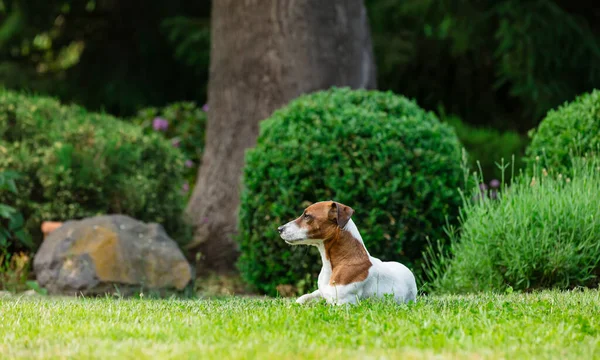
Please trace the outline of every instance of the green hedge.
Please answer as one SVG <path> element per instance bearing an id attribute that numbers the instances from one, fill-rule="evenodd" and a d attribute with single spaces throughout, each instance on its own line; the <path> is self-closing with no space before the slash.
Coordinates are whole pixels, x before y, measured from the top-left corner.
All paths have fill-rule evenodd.
<path id="1" fill-rule="evenodd" d="M 431 287 L 433 291 L 455 293 L 493 291 L 503 292 L 509 288 L 526 291 L 545 288 L 569 289 L 578 286 L 597 286 L 600 272 L 600 254 L 598 250 L 600 227 L 600 164 L 595 158 L 586 162 L 575 161 L 575 175 L 572 179 L 563 175 L 554 177 L 540 170 L 535 176 L 519 177 L 511 187 L 504 189 L 499 199 L 495 201 L 485 200 L 474 205 L 466 201 L 462 211 L 460 237 L 455 232 L 449 253 L 436 254 L 431 252 L 429 269 L 431 277 L 437 277 Z"/>
<path id="2" fill-rule="evenodd" d="M 0 89 L 0 171 L 11 170 L 21 175 L 17 181 L 18 195 L 6 192 L 0 194 L 0 203 L 10 206 L 21 212 L 26 220 L 25 227 L 38 243 L 41 239 L 40 223 L 45 220 L 59 221 L 108 213 L 123 213 L 142 220 L 162 223 L 172 235 L 182 241 L 185 233 L 181 217 L 184 205 L 182 190 L 184 166 L 184 159 L 180 151 L 158 135 L 144 135 L 139 127 L 124 122 L 105 114 L 89 113 L 77 106 L 63 106 L 53 99 L 45 97 L 29 96 Z"/>
<path id="3" fill-rule="evenodd" d="M 579 96 L 574 101 L 564 104 L 557 109 L 550 110 L 539 126 L 530 133 L 532 137 L 531 145 L 526 149 L 527 160 L 530 170 L 537 162 L 539 167 L 544 167 L 553 173 L 570 173 L 572 155 L 578 156 L 600 152 L 600 90 L 596 90 Z"/>
<path id="4" fill-rule="evenodd" d="M 314 248 L 290 247 L 280 239 L 276 230 L 278 226 L 298 216 L 310 202 L 333 199 L 351 206 L 357 211 L 353 217 L 371 254 L 382 259 L 402 261 L 418 273 L 421 254 L 427 237 L 440 238 L 447 215 L 452 220 L 461 201 L 457 190 L 462 180 L 460 144 L 452 128 L 440 122 L 433 113 L 424 111 L 413 102 L 392 93 L 334 88 L 300 97 L 262 122 L 256 147 L 247 152 L 240 211 L 240 239 L 241 256 L 238 265 L 245 280 L 263 292 L 275 294 L 278 284 L 298 285 L 311 275 L 314 281 L 320 269 L 320 260 Z"/>

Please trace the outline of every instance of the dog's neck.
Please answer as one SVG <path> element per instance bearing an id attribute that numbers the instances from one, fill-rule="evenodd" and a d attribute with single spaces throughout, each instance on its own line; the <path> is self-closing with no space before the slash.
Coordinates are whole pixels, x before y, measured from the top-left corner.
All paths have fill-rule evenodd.
<path id="1" fill-rule="evenodd" d="M 343 230 L 347 231 L 348 232 L 363 245 L 364 248 L 368 255 L 369 255 L 368 251 L 365 246 L 364 242 L 358 229 L 352 219 L 349 219 L 348 223 L 346 225 Z"/>
<path id="2" fill-rule="evenodd" d="M 338 229 L 328 238 L 323 241 L 322 245 L 317 246 L 322 258 L 323 266 L 331 268 L 332 275 L 331 279 L 332 283 L 345 284 L 356 281 L 362 280 L 371 265 L 370 256 L 366 248 L 355 224 L 350 220 L 346 226 L 342 229 Z"/>

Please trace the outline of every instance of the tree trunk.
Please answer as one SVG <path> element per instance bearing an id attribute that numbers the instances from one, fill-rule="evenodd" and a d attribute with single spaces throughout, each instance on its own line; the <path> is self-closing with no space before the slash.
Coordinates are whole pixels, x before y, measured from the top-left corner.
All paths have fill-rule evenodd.
<path id="1" fill-rule="evenodd" d="M 240 185 L 245 149 L 255 145 L 260 121 L 269 117 L 272 112 L 302 94 L 335 86 L 349 86 L 353 88 L 376 88 L 375 68 L 367 16 L 362 0 L 214 0 L 212 4 L 211 37 L 211 61 L 208 93 L 209 105 L 206 144 L 197 182 L 187 209 L 187 215 L 196 227 L 194 239 L 188 247 L 201 254 L 197 263 L 199 273 L 208 270 L 224 273 L 233 270 L 238 251 L 235 239 Z"/>

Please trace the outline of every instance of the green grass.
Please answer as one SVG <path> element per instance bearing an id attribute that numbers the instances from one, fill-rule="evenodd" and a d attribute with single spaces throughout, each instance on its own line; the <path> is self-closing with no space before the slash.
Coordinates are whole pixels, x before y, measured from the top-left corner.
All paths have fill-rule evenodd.
<path id="1" fill-rule="evenodd" d="M 139 359 L 146 358 L 201 359 L 281 359 L 304 358 L 308 359 L 451 358 L 471 359 L 530 358 L 590 359 L 600 357 L 600 293 L 596 290 L 567 292 L 544 292 L 533 294 L 450 296 L 422 298 L 416 305 L 400 306 L 389 303 L 363 303 L 355 307 L 332 307 L 322 304 L 301 307 L 286 299 L 261 299 L 231 298 L 215 300 L 64 299 L 15 297 L 0 301 L 0 358 L 100 358 Z"/>

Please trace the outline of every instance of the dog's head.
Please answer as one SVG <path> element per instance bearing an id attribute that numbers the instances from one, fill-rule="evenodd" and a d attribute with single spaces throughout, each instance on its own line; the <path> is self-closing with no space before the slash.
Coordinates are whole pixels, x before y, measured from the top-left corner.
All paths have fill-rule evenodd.
<path id="1" fill-rule="evenodd" d="M 332 201 L 325 201 L 316 203 L 306 208 L 300 217 L 278 228 L 281 238 L 285 240 L 288 244 L 299 245 L 299 244 L 314 245 L 331 238 L 340 228 L 344 228 L 350 219 L 354 211 L 351 207 Z"/>

